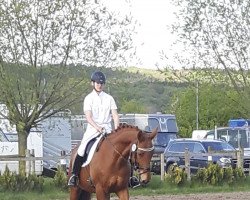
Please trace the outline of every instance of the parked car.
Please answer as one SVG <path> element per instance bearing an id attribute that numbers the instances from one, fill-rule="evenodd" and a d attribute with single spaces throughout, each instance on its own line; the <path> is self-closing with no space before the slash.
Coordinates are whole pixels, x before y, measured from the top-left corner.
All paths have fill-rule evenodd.
<path id="1" fill-rule="evenodd" d="M 174 166 L 178 166 L 184 169 L 185 165 L 185 149 L 188 149 L 191 155 L 190 160 L 190 167 L 191 173 L 195 173 L 200 168 L 204 168 L 208 166 L 209 162 L 216 164 L 216 163 L 223 168 L 227 168 L 231 166 L 235 168 L 235 163 L 230 155 L 226 153 L 223 155 L 223 152 L 227 151 L 228 152 L 236 152 L 236 149 L 226 142 L 221 140 L 210 140 L 206 139 L 200 140 L 188 138 L 183 138 L 179 139 L 175 139 L 169 142 L 167 147 L 164 152 L 165 161 L 166 165 L 165 170 L 169 174 Z M 212 151 L 221 152 L 222 154 L 209 156 L 203 154 L 208 153 L 209 149 Z"/>

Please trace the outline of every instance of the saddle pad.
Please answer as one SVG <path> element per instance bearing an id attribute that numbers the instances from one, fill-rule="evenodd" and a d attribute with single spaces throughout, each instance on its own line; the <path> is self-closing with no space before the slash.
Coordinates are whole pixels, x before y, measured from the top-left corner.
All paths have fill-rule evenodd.
<path id="1" fill-rule="evenodd" d="M 98 144 L 99 142 L 102 137 L 98 137 L 95 141 L 90 150 L 87 158 L 86 162 L 83 163 L 82 167 L 84 167 L 88 165 L 92 159 L 95 152 Z"/>

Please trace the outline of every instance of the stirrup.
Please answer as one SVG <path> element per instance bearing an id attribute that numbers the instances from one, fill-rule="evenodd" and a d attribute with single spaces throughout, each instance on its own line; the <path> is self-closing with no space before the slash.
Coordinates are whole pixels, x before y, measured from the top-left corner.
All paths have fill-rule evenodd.
<path id="1" fill-rule="evenodd" d="M 129 183 L 129 187 L 134 188 L 135 188 L 141 185 L 140 182 L 140 181 L 136 176 L 132 176 L 131 178 L 130 176 Z"/>
<path id="2" fill-rule="evenodd" d="M 78 176 L 77 176 L 74 174 L 72 174 L 68 181 L 68 186 L 72 187 L 76 187 L 77 186 L 79 181 Z"/>

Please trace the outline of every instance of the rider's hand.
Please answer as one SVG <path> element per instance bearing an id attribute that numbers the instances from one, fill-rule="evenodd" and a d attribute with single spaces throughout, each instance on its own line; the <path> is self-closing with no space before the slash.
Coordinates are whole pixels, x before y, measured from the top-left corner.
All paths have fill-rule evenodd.
<path id="1" fill-rule="evenodd" d="M 100 133 L 102 133 L 104 129 L 103 128 L 103 127 L 98 126 L 97 131 Z"/>

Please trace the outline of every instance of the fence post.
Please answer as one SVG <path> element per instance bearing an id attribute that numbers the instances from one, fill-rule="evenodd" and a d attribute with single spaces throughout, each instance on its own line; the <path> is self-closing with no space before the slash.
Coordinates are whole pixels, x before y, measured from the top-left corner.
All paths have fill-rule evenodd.
<path id="1" fill-rule="evenodd" d="M 35 171 L 35 159 L 33 159 L 31 162 L 31 171 L 34 175 Z M 34 149 L 31 149 L 30 152 L 30 157 L 34 158 L 35 157 L 35 154 Z"/>
<path id="2" fill-rule="evenodd" d="M 241 165 L 243 171 L 244 169 L 244 148 L 242 147 L 240 147 L 241 155 Z"/>
<path id="3" fill-rule="evenodd" d="M 190 181 L 191 179 L 190 164 L 190 157 L 188 149 L 186 147 L 185 152 L 185 170 L 187 174 L 187 181 Z"/>
<path id="4" fill-rule="evenodd" d="M 31 161 L 30 160 L 26 160 L 26 176 L 28 176 L 30 174 L 31 170 Z M 28 149 L 25 150 L 26 158 L 29 158 L 30 156 L 30 150 Z"/>
<path id="5" fill-rule="evenodd" d="M 244 153 L 242 149 L 240 148 L 238 152 L 237 150 L 237 168 L 239 168 L 243 169 L 243 159 Z"/>
<path id="6" fill-rule="evenodd" d="M 161 181 L 165 180 L 164 179 L 165 170 L 164 169 L 165 162 L 164 161 L 164 154 L 162 154 L 164 153 L 160 154 L 161 166 Z"/>
<path id="7" fill-rule="evenodd" d="M 66 159 L 65 158 L 61 158 L 60 161 L 60 165 L 62 170 L 66 173 Z M 66 153 L 63 149 L 61 152 L 61 156 L 66 156 Z"/>

